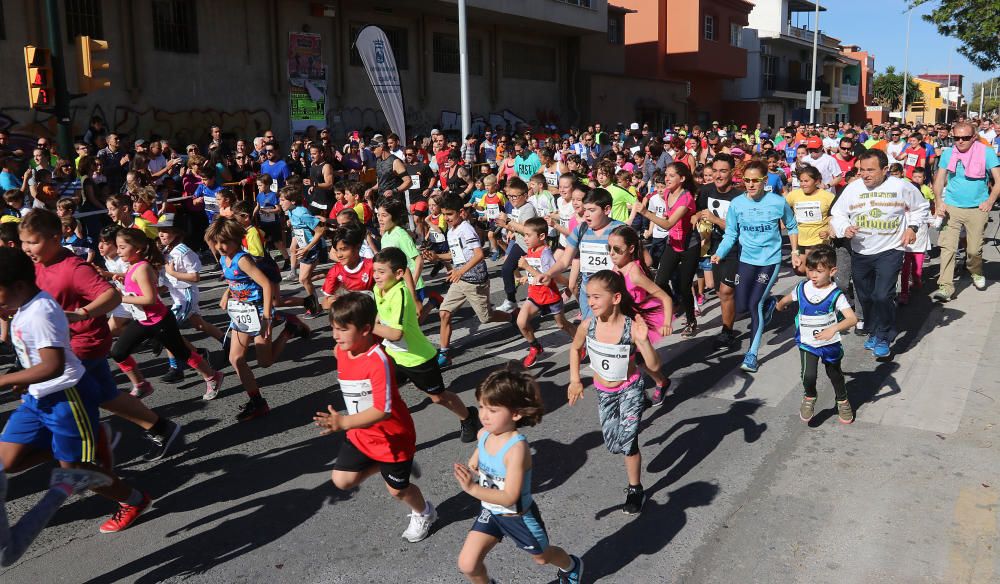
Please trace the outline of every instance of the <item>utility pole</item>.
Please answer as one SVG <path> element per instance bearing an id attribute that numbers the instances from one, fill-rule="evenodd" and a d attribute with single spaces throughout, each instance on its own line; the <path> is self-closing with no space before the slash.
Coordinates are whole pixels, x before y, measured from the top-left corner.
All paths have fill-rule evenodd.
<path id="1" fill-rule="evenodd" d="M 907 24 L 905 44 L 903 81 L 902 100 L 901 119 L 901 123 L 906 123 L 907 90 L 909 77 L 908 76 L 908 56 L 910 36 L 910 25 L 912 12 L 912 8 L 907 11 Z"/>
<path id="2" fill-rule="evenodd" d="M 46 0 L 46 13 L 48 33 L 48 41 L 51 58 L 55 95 L 55 102 L 53 111 L 57 122 L 57 142 L 60 154 L 69 158 L 73 158 L 72 133 L 69 103 L 71 98 L 67 88 L 65 65 L 65 60 L 63 56 L 63 44 L 59 19 L 59 5 L 58 0 Z"/>
<path id="3" fill-rule="evenodd" d="M 812 68 L 810 97 L 808 105 L 809 109 L 809 124 L 815 123 L 815 110 L 820 100 L 816 98 L 817 53 L 818 52 L 819 30 L 818 22 L 820 9 L 819 0 L 815 0 L 814 29 L 814 36 L 812 52 Z"/>
<path id="4" fill-rule="evenodd" d="M 983 116 L 984 105 L 985 91 L 986 90 L 985 79 L 980 85 L 980 99 L 979 112 L 978 117 L 981 119 Z"/>
<path id="5" fill-rule="evenodd" d="M 462 134 L 460 142 L 464 144 L 465 138 L 470 134 L 471 120 L 469 97 L 469 84 L 467 38 L 466 0 L 458 0 L 459 42 L 461 118 Z"/>

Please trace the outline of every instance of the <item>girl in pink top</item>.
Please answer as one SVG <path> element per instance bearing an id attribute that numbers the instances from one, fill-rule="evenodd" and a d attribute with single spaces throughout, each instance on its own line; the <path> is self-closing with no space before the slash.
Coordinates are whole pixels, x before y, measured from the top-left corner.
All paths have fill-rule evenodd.
<path id="1" fill-rule="evenodd" d="M 163 265 L 164 259 L 158 248 L 139 229 L 127 228 L 119 231 L 116 240 L 119 256 L 130 265 L 122 282 L 123 295 L 122 304 L 134 319 L 125 326 L 111 350 L 110 358 L 120 363 L 124 361 L 146 340 L 155 338 L 173 355 L 201 373 L 206 382 L 206 396 L 216 397 L 224 375 L 215 371 L 194 351 L 192 346 L 181 336 L 175 317 L 159 298 L 157 285 L 158 267 Z"/>

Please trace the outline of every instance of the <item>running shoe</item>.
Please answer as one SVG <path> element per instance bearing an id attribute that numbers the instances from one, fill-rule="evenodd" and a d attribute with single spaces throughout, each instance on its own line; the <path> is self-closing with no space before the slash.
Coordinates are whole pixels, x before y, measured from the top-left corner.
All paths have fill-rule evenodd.
<path id="1" fill-rule="evenodd" d="M 155 390 L 148 380 L 144 380 L 138 384 L 134 385 L 130 392 L 133 397 L 140 399 L 142 399 L 152 394 Z"/>
<path id="2" fill-rule="evenodd" d="M 510 312 L 514 311 L 517 307 L 516 303 L 509 300 L 505 300 L 502 304 L 497 307 L 498 310 L 502 312 Z"/>
<path id="3" fill-rule="evenodd" d="M 183 442 L 183 438 L 181 438 L 181 427 L 178 423 L 168 420 L 167 422 L 168 426 L 167 433 L 162 437 L 147 431 L 144 436 L 151 442 L 150 446 L 146 453 L 142 457 L 144 461 L 150 462 L 162 459 L 176 442 L 180 446 Z"/>
<path id="4" fill-rule="evenodd" d="M 281 268 L 281 271 L 287 271 L 291 270 L 291 264 L 290 259 L 285 259 Z"/>
<path id="5" fill-rule="evenodd" d="M 448 352 L 445 350 L 439 350 L 437 357 L 437 361 L 440 367 L 446 367 L 451 365 L 451 360 L 448 356 Z"/>
<path id="6" fill-rule="evenodd" d="M 623 513 L 631 515 L 639 513 L 644 505 L 645 497 L 643 487 L 640 485 L 635 486 L 629 485 L 624 491 L 626 495 L 626 499 L 622 509 Z"/>
<path id="7" fill-rule="evenodd" d="M 696 298 L 696 306 L 701 306 L 705 301 L 705 296 L 703 295 L 698 295 Z"/>
<path id="8" fill-rule="evenodd" d="M 415 543 L 427 538 L 430 533 L 432 525 L 437 521 L 438 517 L 436 510 L 432 504 L 428 501 L 427 506 L 429 510 L 427 513 L 419 513 L 413 512 L 409 514 L 409 524 L 407 529 L 403 532 L 402 537 L 411 543 Z"/>
<path id="9" fill-rule="evenodd" d="M 859 319 L 856 325 L 855 326 L 855 333 L 858 334 L 864 334 L 865 328 L 865 322 L 863 319 Z"/>
<path id="10" fill-rule="evenodd" d="M 842 424 L 852 424 L 855 418 L 854 412 L 848 399 L 842 401 L 837 401 L 838 419 Z"/>
<path id="11" fill-rule="evenodd" d="M 297 316 L 290 314 L 284 315 L 286 329 L 292 334 L 300 339 L 307 340 L 312 337 L 312 331 L 309 326 L 300 320 Z"/>
<path id="12" fill-rule="evenodd" d="M 877 359 L 884 359 L 890 357 L 891 352 L 889 340 L 884 338 L 878 338 L 878 339 L 872 350 L 873 356 Z"/>
<path id="13" fill-rule="evenodd" d="M 269 406 L 267 402 L 263 397 L 258 395 L 250 398 L 247 403 L 241 406 L 237 415 L 237 419 L 241 422 L 264 416 L 269 413 Z"/>
<path id="14" fill-rule="evenodd" d="M 222 382 L 224 378 L 224 374 L 222 372 L 216 371 L 211 379 L 206 380 L 206 391 L 201 398 L 206 401 L 212 400 L 217 397 L 222 386 Z"/>
<path id="15" fill-rule="evenodd" d="M 651 400 L 653 406 L 659 406 L 663 405 L 664 400 L 666 396 L 667 391 L 670 386 L 672 382 L 668 379 L 665 385 L 657 385 L 654 390 L 652 396 Z"/>
<path id="16" fill-rule="evenodd" d="M 800 419 L 805 422 L 809 422 L 813 418 L 814 414 L 816 399 L 815 397 L 811 398 L 804 395 L 800 408 Z"/>
<path id="17" fill-rule="evenodd" d="M 778 302 L 778 297 L 771 294 L 765 301 L 763 309 L 763 326 L 767 326 L 771 321 Z"/>
<path id="18" fill-rule="evenodd" d="M 758 370 L 758 361 L 757 356 L 751 353 L 747 353 L 744 358 L 742 363 L 740 367 L 743 371 L 750 373 L 756 373 Z"/>
<path id="19" fill-rule="evenodd" d="M 570 555 L 570 559 L 574 563 L 570 571 L 558 570 L 557 576 L 558 580 L 558 584 L 580 584 L 582 581 L 582 577 L 584 565 L 582 559 L 574 555 Z"/>
<path id="20" fill-rule="evenodd" d="M 164 382 L 171 383 L 175 383 L 179 382 L 183 380 L 185 376 L 183 370 L 177 367 L 170 367 L 167 373 L 161 376 L 160 380 Z"/>
<path id="21" fill-rule="evenodd" d="M 649 395 L 644 392 L 643 395 L 643 410 L 647 410 L 653 407 L 653 402 Z"/>
<path id="22" fill-rule="evenodd" d="M 500 256 L 500 252 L 498 248 L 495 248 L 492 252 L 490 258 L 490 260 L 495 262 L 499 260 Z"/>
<path id="23" fill-rule="evenodd" d="M 945 303 L 951 300 L 952 294 L 950 291 L 943 287 L 939 287 L 939 288 L 930 294 L 931 300 L 940 302 Z"/>
<path id="24" fill-rule="evenodd" d="M 869 335 L 863 346 L 864 349 L 869 351 L 873 350 L 879 339 L 873 334 Z"/>
<path id="25" fill-rule="evenodd" d="M 478 409 L 470 406 L 468 409 L 468 417 L 460 422 L 460 441 L 463 443 L 471 443 L 477 441 L 477 435 L 482 426 L 478 414 Z"/>
<path id="26" fill-rule="evenodd" d="M 527 356 L 523 359 L 522 363 L 525 368 L 529 368 L 533 366 L 537 360 L 538 357 L 542 354 L 543 350 L 540 346 L 530 346 Z"/>
<path id="27" fill-rule="evenodd" d="M 50 481 L 50 487 L 65 485 L 70 487 L 73 494 L 77 494 L 87 490 L 107 486 L 112 483 L 112 478 L 106 474 L 96 471 L 86 469 L 66 468 L 57 468 L 52 470 Z"/>
<path id="28" fill-rule="evenodd" d="M 323 311 L 318 302 L 314 296 L 309 296 L 304 299 L 303 304 L 305 308 L 304 315 L 306 319 L 313 319 L 322 315 Z"/>
<path id="29" fill-rule="evenodd" d="M 729 347 L 733 346 L 736 342 L 736 336 L 732 330 L 723 329 L 715 338 L 716 345 L 720 347 Z"/>
<path id="30" fill-rule="evenodd" d="M 985 290 L 987 285 L 985 276 L 980 275 L 972 275 L 971 277 L 973 285 L 977 290 L 981 291 Z"/>
<path id="31" fill-rule="evenodd" d="M 696 336 L 698 328 L 696 321 L 687 321 L 682 329 L 680 333 L 682 337 L 688 338 Z M 697 310 L 695 315 L 698 315 Z"/>
<path id="32" fill-rule="evenodd" d="M 121 531 L 130 526 L 151 503 L 151 497 L 144 491 L 142 500 L 139 504 L 134 506 L 124 503 L 119 503 L 119 508 L 100 528 L 100 533 L 112 533 Z"/>

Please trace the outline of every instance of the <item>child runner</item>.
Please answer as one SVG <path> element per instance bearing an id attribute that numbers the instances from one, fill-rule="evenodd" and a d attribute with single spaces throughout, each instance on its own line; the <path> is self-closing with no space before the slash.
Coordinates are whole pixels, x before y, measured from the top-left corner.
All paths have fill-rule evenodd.
<path id="1" fill-rule="evenodd" d="M 381 241 L 381 248 L 394 247 L 401 249 L 408 258 L 408 269 L 404 280 L 412 295 L 422 306 L 420 312 L 421 318 L 433 303 L 440 306 L 441 298 L 437 293 L 427 293 L 421 274 L 424 260 L 410 235 L 403 226 L 407 224 L 407 212 L 404 201 L 397 197 L 382 199 L 377 211 L 377 217 L 382 236 Z M 429 302 L 425 303 L 430 298 Z"/>
<path id="2" fill-rule="evenodd" d="M 111 282 L 117 287 L 120 285 L 128 268 L 128 263 L 121 259 L 118 254 L 117 243 L 117 234 L 123 228 L 115 223 L 104 227 L 99 235 L 98 250 L 104 261 L 104 269 L 94 266 L 100 275 Z M 108 318 L 109 327 L 113 336 L 117 336 L 127 323 L 132 320 L 132 316 L 125 307 L 120 304 L 109 313 Z"/>
<path id="3" fill-rule="evenodd" d="M 413 543 L 426 539 L 437 517 L 437 512 L 418 487 L 410 482 L 416 445 L 415 428 L 407 406 L 400 396 L 392 362 L 373 336 L 377 313 L 375 302 L 371 297 L 357 293 L 350 293 L 335 300 L 329 315 L 334 337 L 338 379 L 348 415 L 341 415 L 330 405 L 327 412 L 317 412 L 314 417 L 315 424 L 323 429 L 322 435 L 346 430 L 346 439 L 340 448 L 332 475 L 333 484 L 340 490 L 354 489 L 375 472 L 380 472 L 390 494 L 410 509 L 409 524 L 401 537 Z"/>
<path id="4" fill-rule="evenodd" d="M 420 329 L 415 304 L 402 278 L 406 268 L 406 256 L 397 248 L 385 248 L 377 254 L 374 260 L 375 296 L 378 318 L 373 331 L 375 335 L 382 338 L 386 353 L 393 359 L 401 385 L 409 378 L 418 389 L 428 394 L 432 401 L 448 409 L 458 417 L 460 422 L 460 440 L 466 443 L 473 442 L 480 427 L 478 415 L 475 407 L 466 407 L 458 396 L 446 388 L 437 359 L 437 351 Z"/>
<path id="5" fill-rule="evenodd" d="M 286 186 L 279 191 L 280 197 L 279 201 L 282 211 L 288 216 L 294 240 L 297 244 L 296 256 L 298 260 L 299 281 L 306 293 L 305 317 L 313 319 L 321 313 L 316 300 L 315 288 L 312 282 L 312 277 L 316 264 L 322 259 L 324 247 L 322 235 L 325 230 L 325 222 L 322 217 L 311 214 L 308 208 L 303 206 L 303 196 L 301 190 L 296 187 Z"/>
<path id="6" fill-rule="evenodd" d="M 820 187 L 822 177 L 818 169 L 807 165 L 797 171 L 799 188 L 792 190 L 786 197 L 787 204 L 793 209 L 799 229 L 798 240 L 799 247 L 792 251 L 793 255 L 797 255 L 802 259 L 808 255 L 810 248 L 826 243 L 830 237 L 829 221 L 831 208 L 835 199 L 835 195 Z M 805 264 L 800 262 L 796 273 L 805 274 Z"/>
<path id="7" fill-rule="evenodd" d="M 269 414 L 269 407 L 245 358 L 250 345 L 254 344 L 258 365 L 262 367 L 269 367 L 277 359 L 292 334 L 302 334 L 287 324 L 281 334 L 272 343 L 272 327 L 275 322 L 285 322 L 280 314 L 275 312 L 273 306 L 273 285 L 265 273 L 258 268 L 250 255 L 242 249 L 242 240 L 246 230 L 235 219 L 220 217 L 209 226 L 205 238 L 219 254 L 222 272 L 228 284 L 228 289 L 220 301 L 220 308 L 229 314 L 231 339 L 229 361 L 236 371 L 241 383 L 249 398 L 247 403 L 241 407 L 237 415 L 238 421 L 246 421 Z M 204 399 L 215 399 L 217 392 L 205 394 Z M 282 191 L 282 202 L 289 201 L 285 196 L 285 187 Z"/>
<path id="8" fill-rule="evenodd" d="M 0 307 L 17 311 L 11 323 L 11 338 L 22 370 L 0 376 L 0 387 L 14 387 L 23 393 L 20 403 L 7 422 L 0 437 L 0 465 L 6 472 L 17 473 L 37 464 L 42 456 L 51 455 L 65 469 L 77 468 L 98 471 L 97 458 L 98 407 L 102 392 L 96 379 L 88 374 L 84 366 L 70 348 L 69 325 L 62 307 L 48 294 L 37 287 L 31 259 L 19 249 L 0 247 Z M 111 481 L 93 480 L 89 487 L 99 494 L 118 503 L 119 509 L 99 528 L 102 533 L 121 531 L 131 525 L 152 502 L 149 495 L 136 489 L 110 473 L 103 472 Z"/>
<path id="9" fill-rule="evenodd" d="M 800 408 L 800 418 L 807 423 L 813 418 L 817 396 L 817 376 L 819 360 L 823 361 L 827 375 L 834 389 L 840 423 L 849 424 L 854 421 L 854 413 L 847 394 L 844 375 L 841 366 L 844 353 L 840 334 L 847 331 L 856 324 L 857 319 L 842 291 L 832 282 L 837 269 L 837 254 L 833 248 L 825 244 L 814 247 L 805 259 L 807 278 L 798 284 L 791 293 L 782 298 L 777 305 L 777 310 L 783 310 L 792 303 L 797 302 L 799 306 L 796 318 L 796 341 L 800 349 L 801 365 L 801 376 L 805 393 Z"/>
<path id="10" fill-rule="evenodd" d="M 171 310 L 179 327 L 191 326 L 197 330 L 214 339 L 224 346 L 225 335 L 219 328 L 205 320 L 199 312 L 199 292 L 200 272 L 203 266 L 198 255 L 183 242 L 184 233 L 175 223 L 175 215 L 170 212 L 160 217 L 155 225 L 164 256 L 164 272 L 161 278 L 172 300 Z M 164 381 L 175 384 L 184 378 L 184 362 L 168 352 L 168 372 L 160 378 Z M 208 353 L 198 350 L 204 360 Z"/>
<path id="11" fill-rule="evenodd" d="M 647 326 L 649 343 L 655 344 L 664 336 L 672 333 L 673 303 L 669 295 L 653 281 L 649 269 L 638 255 L 641 245 L 636 231 L 626 224 L 615 228 L 609 237 L 609 248 L 614 271 L 624 277 L 626 287 L 635 304 L 642 311 L 641 318 Z M 659 369 L 649 369 L 640 361 L 639 366 L 654 380 L 656 387 L 653 393 L 652 403 L 661 406 L 671 382 Z"/>
<path id="12" fill-rule="evenodd" d="M 374 259 L 374 249 L 376 249 L 375 241 L 371 232 L 361 222 L 353 210 L 346 209 L 337 214 L 336 220 L 338 226 L 351 226 L 360 229 L 364 234 L 364 239 L 360 247 L 359 253 L 360 257 L 367 259 Z"/>
<path id="13" fill-rule="evenodd" d="M 784 222 L 792 249 L 798 248 L 798 230 L 795 215 L 783 197 L 776 193 L 764 192 L 762 184 L 768 171 L 761 161 L 751 161 L 744 169 L 743 181 L 746 189 L 744 194 L 733 199 L 726 214 L 724 237 L 711 260 L 713 264 L 719 264 L 738 241 L 741 247 L 736 282 L 736 310 L 740 312 L 749 311 L 751 319 L 751 344 L 741 365 L 742 370 L 753 373 L 759 369 L 757 355 L 764 329 L 773 314 L 777 299 L 771 296 L 770 292 L 780 272 L 782 243 L 781 226 Z M 792 268 L 797 268 L 801 260 L 800 255 L 792 254 Z"/>
<path id="14" fill-rule="evenodd" d="M 254 212 L 259 225 L 265 236 L 267 242 L 275 247 L 279 252 L 284 260 L 282 271 L 290 270 L 290 257 L 285 242 L 283 226 L 284 218 L 280 208 L 277 192 L 271 189 L 271 185 L 274 184 L 271 176 L 267 174 L 261 174 L 256 177 L 256 185 L 258 190 Z"/>
<path id="15" fill-rule="evenodd" d="M 528 274 L 524 280 L 528 287 L 527 300 L 517 315 L 517 325 L 522 335 L 529 344 L 528 354 L 521 363 L 527 368 L 531 367 L 544 350 L 534 334 L 531 320 L 536 314 L 552 315 L 557 325 L 572 338 L 576 335 L 576 326 L 569 322 L 564 315 L 562 298 L 555 282 L 551 281 L 546 285 L 537 283 L 537 279 L 551 268 L 555 261 L 552 251 L 545 243 L 549 226 L 543 217 L 532 217 L 524 223 L 524 241 L 528 248 L 525 256 L 521 258 L 518 266 Z"/>
<path id="16" fill-rule="evenodd" d="M 568 400 L 570 407 L 583 397 L 584 386 L 581 379 L 581 350 L 586 349 L 593 375 L 593 382 L 599 397 L 599 417 L 605 444 L 611 454 L 624 454 L 628 483 L 625 489 L 626 499 L 621 511 L 629 515 L 641 512 L 645 499 L 641 478 L 641 455 L 639 451 L 638 434 L 646 396 L 641 373 L 637 368 L 636 351 L 640 354 L 649 370 L 660 370 L 659 357 L 648 340 L 648 328 L 640 317 L 642 312 L 629 293 L 624 278 L 611 270 L 601 270 L 590 276 L 586 284 L 586 296 L 590 311 L 579 327 L 569 354 L 570 383 L 568 389 Z"/>
<path id="17" fill-rule="evenodd" d="M 328 271 L 322 288 L 323 298 L 322 305 L 325 310 L 329 310 L 338 293 L 356 291 L 371 295 L 375 284 L 373 277 L 373 260 L 360 257 L 360 249 L 364 241 L 365 234 L 362 226 L 348 224 L 334 229 L 330 238 L 332 242 L 332 253 L 336 262 Z"/>
<path id="18" fill-rule="evenodd" d="M 477 386 L 476 395 L 480 407 L 483 429 L 480 433 L 477 448 L 466 465 L 454 463 L 454 476 L 463 491 L 481 501 L 482 509 L 469 531 L 458 559 L 458 566 L 469 581 L 478 584 L 491 584 L 484 562 L 486 556 L 506 535 L 520 548 L 530 553 L 538 566 L 551 564 L 560 568 L 557 577 L 560 584 L 580 584 L 583 571 L 583 561 L 558 547 L 550 545 L 546 529 L 539 510 L 531 494 L 532 463 L 531 450 L 525 437 L 518 432 L 518 428 L 539 424 L 545 411 L 537 382 L 527 373 L 500 370 L 493 372 Z"/>
<path id="19" fill-rule="evenodd" d="M 134 215 L 132 211 L 132 200 L 128 195 L 122 194 L 118 194 L 110 196 L 106 203 L 109 217 L 114 222 L 123 227 L 133 227 L 139 229 L 146 237 L 152 241 L 157 240 L 157 233 L 154 227 L 144 220 Z"/>
<path id="20" fill-rule="evenodd" d="M 449 348 L 452 330 L 451 321 L 452 313 L 468 301 L 482 324 L 490 322 L 512 322 L 512 314 L 494 309 L 490 301 L 490 282 L 484 261 L 484 255 L 478 235 L 473 227 L 462 216 L 464 202 L 459 196 L 450 194 L 441 202 L 442 209 L 449 227 L 447 238 L 450 252 L 439 254 L 427 249 L 423 252 L 429 261 L 438 260 L 451 261 L 453 268 L 446 277 L 450 285 L 440 308 L 440 348 L 438 354 L 438 364 L 443 367 L 450 363 Z"/>
<path id="21" fill-rule="evenodd" d="M 486 225 L 488 239 L 492 252 L 490 258 L 493 262 L 498 260 L 504 248 L 498 241 L 498 235 L 499 229 L 496 224 L 496 220 L 502 211 L 506 208 L 507 202 L 505 195 L 499 191 L 496 177 L 488 174 L 483 180 L 486 192 L 476 205 L 478 209 L 482 210 Z"/>
<path id="22" fill-rule="evenodd" d="M 125 326 L 111 350 L 111 358 L 120 363 L 126 360 L 144 341 L 155 338 L 174 356 L 198 371 L 206 382 L 206 392 L 202 398 L 209 399 L 219 392 L 224 375 L 211 367 L 180 334 L 176 317 L 160 300 L 157 287 L 157 272 L 165 262 L 163 255 L 155 245 L 146 238 L 142 231 L 132 228 L 119 230 L 117 236 L 118 256 L 130 266 L 123 279 L 123 303 L 134 319 Z M 141 398 L 153 393 L 150 385 L 147 391 L 135 391 L 132 396 Z"/>
<path id="23" fill-rule="evenodd" d="M 75 255 L 88 263 L 93 263 L 96 256 L 94 246 L 90 239 L 81 237 L 77 233 L 78 227 L 78 223 L 74 217 L 70 216 L 61 218 L 62 232 L 62 236 L 61 245 Z"/>

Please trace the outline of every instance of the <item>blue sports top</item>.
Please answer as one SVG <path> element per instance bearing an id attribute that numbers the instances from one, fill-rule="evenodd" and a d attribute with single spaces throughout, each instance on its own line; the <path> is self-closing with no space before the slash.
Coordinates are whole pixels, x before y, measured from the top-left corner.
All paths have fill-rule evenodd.
<path id="1" fill-rule="evenodd" d="M 485 488 L 500 490 L 504 490 L 507 470 L 504 460 L 506 453 L 518 442 L 527 440 L 520 434 L 516 434 L 504 444 L 496 454 L 490 455 L 485 446 L 487 438 L 490 436 L 489 432 L 484 432 L 478 442 L 478 457 L 479 485 Z M 522 483 L 520 496 L 514 508 L 509 508 L 494 504 L 482 502 L 482 507 L 496 514 L 517 514 L 522 513 L 530 508 L 533 502 L 531 494 L 531 469 L 527 469 Z"/>
<path id="2" fill-rule="evenodd" d="M 794 213 L 784 198 L 779 193 L 765 193 L 758 201 L 748 196 L 739 196 L 732 200 L 727 213 L 725 234 L 716 252 L 718 258 L 725 258 L 737 240 L 741 246 L 740 261 L 747 264 L 758 266 L 766 266 L 780 263 L 781 257 L 782 239 L 780 221 L 784 221 L 785 226 L 789 234 L 798 234 L 798 228 Z"/>
<path id="3" fill-rule="evenodd" d="M 252 260 L 252 256 L 241 250 L 235 254 L 231 262 L 224 256 L 220 257 L 220 265 L 224 276 L 228 282 L 231 298 L 240 302 L 259 303 L 263 300 L 262 289 L 246 272 L 239 269 L 238 263 L 244 255 Z"/>

